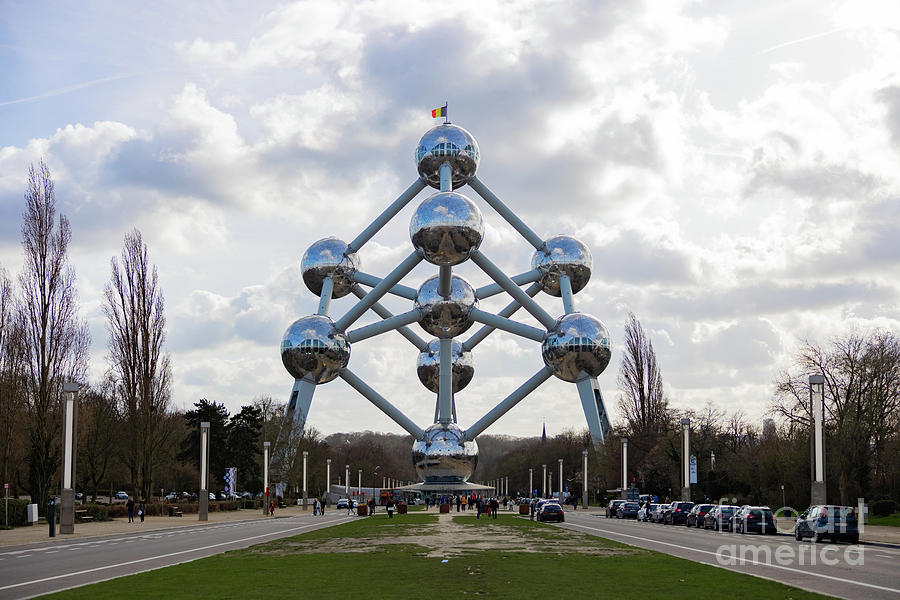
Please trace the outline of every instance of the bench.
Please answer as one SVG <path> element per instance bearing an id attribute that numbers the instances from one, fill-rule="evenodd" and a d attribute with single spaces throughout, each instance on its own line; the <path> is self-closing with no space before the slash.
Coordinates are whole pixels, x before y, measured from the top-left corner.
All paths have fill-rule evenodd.
<path id="1" fill-rule="evenodd" d="M 93 520 L 93 516 L 89 515 L 87 510 L 82 509 L 80 510 L 75 510 L 74 512 L 75 520 L 83 522 L 88 522 Z"/>
<path id="2" fill-rule="evenodd" d="M 183 515 L 181 508 L 177 506 L 170 506 L 168 509 L 168 516 L 173 517 L 182 517 Z"/>

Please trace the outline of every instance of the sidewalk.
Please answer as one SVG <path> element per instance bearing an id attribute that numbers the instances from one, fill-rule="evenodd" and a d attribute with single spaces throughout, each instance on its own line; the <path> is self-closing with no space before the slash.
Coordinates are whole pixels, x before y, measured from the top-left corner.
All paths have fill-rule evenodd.
<path id="1" fill-rule="evenodd" d="M 62 541 L 137 532 L 153 532 L 151 531 L 237 521 L 264 519 L 261 509 L 215 512 L 208 513 L 208 522 L 199 522 L 197 514 L 187 514 L 182 517 L 154 516 L 147 516 L 142 524 L 137 516 L 134 523 L 128 523 L 127 518 L 119 518 L 102 522 L 75 523 L 75 534 L 59 534 L 58 526 L 55 538 L 49 538 L 49 525 L 45 523 L 22 527 L 17 527 L 10 530 L 0 530 L 0 547 L 14 546 L 44 542 L 56 543 Z M 304 512 L 300 506 L 293 505 L 283 509 L 276 509 L 275 513 L 276 519 L 291 516 L 312 515 L 312 508 Z"/>

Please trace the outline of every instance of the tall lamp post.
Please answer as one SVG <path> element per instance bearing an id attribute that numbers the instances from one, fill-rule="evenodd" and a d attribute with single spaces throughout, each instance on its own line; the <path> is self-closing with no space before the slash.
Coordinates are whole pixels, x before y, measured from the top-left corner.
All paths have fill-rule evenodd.
<path id="1" fill-rule="evenodd" d="M 812 450 L 813 457 L 812 464 L 811 504 L 815 505 L 826 504 L 824 436 L 824 376 L 820 374 L 809 375 L 810 395 L 813 419 Z"/>
<path id="2" fill-rule="evenodd" d="M 582 503 L 585 510 L 588 508 L 588 450 L 586 449 L 582 451 L 583 459 L 583 494 Z"/>
<path id="3" fill-rule="evenodd" d="M 547 464 L 542 464 L 543 473 L 542 478 L 542 497 L 547 498 Z"/>
<path id="4" fill-rule="evenodd" d="M 533 468 L 529 468 L 529 483 L 528 498 L 533 497 L 534 493 L 533 482 Z"/>
<path id="5" fill-rule="evenodd" d="M 373 506 L 373 515 L 374 513 L 374 507 L 377 506 L 378 500 L 377 495 L 375 489 L 378 473 L 380 469 L 380 465 L 375 467 L 373 474 L 373 478 L 372 495 L 374 503 Z"/>
<path id="6" fill-rule="evenodd" d="M 303 480 L 303 487 L 302 491 L 303 497 L 303 511 L 307 511 L 308 499 L 307 474 L 307 467 L 308 451 L 303 451 L 302 456 Z"/>
<path id="7" fill-rule="evenodd" d="M 65 408 L 63 438 L 63 459 L 60 526 L 59 530 L 61 534 L 74 534 L 74 506 L 75 496 L 74 490 L 75 468 L 76 463 L 75 458 L 77 427 L 77 393 L 80 387 L 74 382 L 66 382 L 62 388 L 65 395 Z"/>
<path id="8" fill-rule="evenodd" d="M 269 484 L 268 480 L 269 460 L 269 455 L 270 441 L 263 441 L 264 455 L 264 499 L 263 501 L 264 515 L 268 517 L 269 511 Z"/>
<path id="9" fill-rule="evenodd" d="M 690 418 L 684 418 L 680 420 L 683 427 L 683 468 L 682 470 L 683 484 L 681 497 L 682 501 L 690 501 L 691 496 L 690 479 Z"/>
<path id="10" fill-rule="evenodd" d="M 622 490 L 621 495 L 621 499 L 628 499 L 628 458 L 627 454 L 628 446 L 628 438 L 626 437 L 621 438 L 622 456 L 622 482 L 621 486 Z"/>
<path id="11" fill-rule="evenodd" d="M 563 458 L 558 459 L 559 467 L 559 502 L 561 506 L 564 504 L 564 493 L 563 470 Z"/>
<path id="12" fill-rule="evenodd" d="M 330 493 L 331 481 L 330 470 L 332 461 L 329 457 L 326 461 L 326 488 L 324 501 L 330 502 Z"/>
<path id="13" fill-rule="evenodd" d="M 361 488 L 362 474 L 362 469 L 358 469 L 358 482 L 357 493 L 358 497 L 362 496 Z"/>
<path id="14" fill-rule="evenodd" d="M 345 494 L 349 502 L 350 494 L 349 471 L 349 463 L 345 467 Z"/>
<path id="15" fill-rule="evenodd" d="M 200 503 L 199 507 L 198 516 L 198 521 L 208 521 L 208 504 L 209 500 L 208 493 L 208 471 L 209 449 L 209 438 L 210 422 L 200 422 L 200 482 L 199 499 Z"/>

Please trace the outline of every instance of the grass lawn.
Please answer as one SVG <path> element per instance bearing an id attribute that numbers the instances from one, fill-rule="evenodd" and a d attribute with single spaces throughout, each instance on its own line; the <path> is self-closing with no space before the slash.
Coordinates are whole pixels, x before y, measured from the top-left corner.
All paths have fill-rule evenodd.
<path id="1" fill-rule="evenodd" d="M 176 566 L 62 592 L 51 597 L 66 598 L 188 598 L 277 597 L 281 596 L 343 598 L 475 597 L 528 599 L 549 597 L 662 599 L 730 597 L 757 600 L 823 598 L 788 586 L 566 530 L 506 514 L 495 520 L 464 515 L 417 514 L 389 518 L 385 515 L 354 519 L 344 524 Z"/>
<path id="2" fill-rule="evenodd" d="M 870 525 L 900 527 L 900 513 L 895 513 L 884 517 L 870 515 L 868 523 Z"/>

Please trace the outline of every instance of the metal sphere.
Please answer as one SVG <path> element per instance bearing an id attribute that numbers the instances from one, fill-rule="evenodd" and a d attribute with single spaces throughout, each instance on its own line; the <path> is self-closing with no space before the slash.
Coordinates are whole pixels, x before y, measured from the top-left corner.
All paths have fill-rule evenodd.
<path id="1" fill-rule="evenodd" d="M 456 192 L 438 192 L 423 201 L 412 216 L 409 228 L 411 241 L 416 248 L 422 251 L 425 260 L 438 266 L 453 266 L 466 261 L 474 251 L 478 249 L 484 237 L 484 226 L 482 214 L 477 205 L 467 197 Z"/>
<path id="2" fill-rule="evenodd" d="M 329 382 L 337 377 L 339 370 L 347 365 L 350 357 L 350 342 L 345 334 L 335 329 L 334 323 L 329 317 L 321 315 L 311 315 L 297 320 L 288 328 L 283 337 L 281 345 L 281 355 L 284 366 L 295 379 L 300 379 L 311 374 L 316 384 Z"/>
<path id="3" fill-rule="evenodd" d="M 352 277 L 361 264 L 356 253 L 348 252 L 348 244 L 335 237 L 327 237 L 313 243 L 304 254 L 301 261 L 301 272 L 304 283 L 310 291 L 317 295 L 321 295 L 323 282 L 326 277 L 331 277 L 334 284 L 331 298 L 340 298 L 348 294 L 353 284 Z"/>
<path id="4" fill-rule="evenodd" d="M 442 163 L 448 162 L 452 170 L 452 184 L 454 188 L 461 187 L 475 174 L 480 158 L 480 152 L 477 142 L 469 132 L 461 127 L 450 124 L 442 124 L 424 133 L 415 151 L 415 159 L 419 175 L 432 187 L 440 190 L 440 175 L 439 170 Z"/>
<path id="5" fill-rule="evenodd" d="M 433 339 L 428 344 L 428 348 L 419 354 L 417 360 L 417 374 L 421 382 L 426 388 L 435 393 L 439 393 L 440 377 L 440 339 Z M 463 351 L 462 344 L 454 340 L 452 344 L 452 367 L 451 372 L 452 392 L 455 393 L 465 388 L 471 381 L 474 375 L 474 360 L 470 351 Z"/>
<path id="6" fill-rule="evenodd" d="M 551 368 L 555 376 L 567 382 L 576 382 L 581 376 L 582 371 L 593 377 L 600 376 L 611 360 L 611 342 L 608 330 L 601 321 L 590 315 L 576 312 L 560 317 L 554 326 L 547 334 L 542 344 L 542 357 L 546 365 Z"/>
<path id="7" fill-rule="evenodd" d="M 469 317 L 471 310 L 478 307 L 478 301 L 474 289 L 464 278 L 452 274 L 450 297 L 444 298 L 439 292 L 439 274 L 428 279 L 420 286 L 415 303 L 415 307 L 423 311 L 419 321 L 420 326 L 429 333 L 439 338 L 452 338 L 461 334 L 470 328 L 473 322 Z"/>
<path id="8" fill-rule="evenodd" d="M 412 458 L 418 477 L 427 484 L 442 483 L 461 483 L 466 481 L 472 474 L 477 465 L 478 447 L 475 441 L 463 441 L 463 432 L 457 425 L 436 423 L 426 429 L 424 438 L 413 443 Z"/>
<path id="9" fill-rule="evenodd" d="M 540 281 L 546 293 L 557 297 L 561 297 L 559 278 L 562 274 L 568 275 L 572 285 L 572 290 L 575 294 L 585 287 L 590 279 L 593 261 L 591 252 L 585 244 L 573 237 L 564 235 L 557 235 L 545 241 L 545 249 L 535 251 L 532 260 L 532 269 L 538 269 L 543 273 Z"/>

